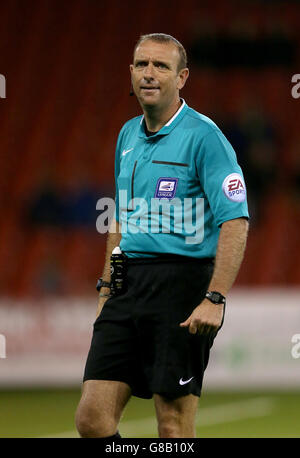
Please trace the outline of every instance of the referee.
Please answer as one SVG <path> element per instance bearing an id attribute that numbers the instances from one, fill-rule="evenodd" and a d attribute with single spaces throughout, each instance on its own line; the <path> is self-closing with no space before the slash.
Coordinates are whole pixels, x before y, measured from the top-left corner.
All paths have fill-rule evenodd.
<path id="1" fill-rule="evenodd" d="M 121 129 L 117 142 L 115 164 L 116 198 L 116 211 L 107 240 L 106 262 L 100 284 L 99 302 L 91 345 L 86 364 L 81 399 L 76 412 L 76 426 L 81 437 L 119 438 L 118 426 L 124 408 L 132 395 L 142 398 L 154 398 L 159 438 L 195 438 L 195 418 L 205 370 L 208 363 L 210 350 L 224 319 L 226 296 L 236 277 L 244 254 L 248 228 L 248 215 L 245 183 L 233 148 L 213 121 L 189 107 L 179 95 L 189 76 L 186 53 L 182 45 L 170 35 L 156 33 L 141 36 L 134 50 L 133 63 L 130 67 L 132 87 L 144 114 L 130 120 Z M 127 256 L 126 290 L 121 295 L 111 295 L 110 256 L 116 246 Z"/>

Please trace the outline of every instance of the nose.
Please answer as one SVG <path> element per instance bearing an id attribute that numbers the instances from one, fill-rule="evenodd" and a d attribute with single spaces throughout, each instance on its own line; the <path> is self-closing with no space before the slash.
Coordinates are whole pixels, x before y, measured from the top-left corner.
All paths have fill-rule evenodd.
<path id="1" fill-rule="evenodd" d="M 153 79 L 154 75 L 153 74 L 153 66 L 150 62 L 148 65 L 144 67 L 144 78 L 147 79 Z"/>

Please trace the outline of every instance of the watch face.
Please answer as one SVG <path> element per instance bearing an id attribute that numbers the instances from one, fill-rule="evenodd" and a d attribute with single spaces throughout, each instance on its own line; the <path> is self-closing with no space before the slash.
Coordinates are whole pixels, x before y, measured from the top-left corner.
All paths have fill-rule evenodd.
<path id="1" fill-rule="evenodd" d="M 213 292 L 211 297 L 212 301 L 217 302 L 217 303 L 220 302 L 220 298 L 221 299 L 219 294 L 217 293 L 215 293 Z"/>
<path id="2" fill-rule="evenodd" d="M 211 292 L 207 292 L 206 296 L 212 303 L 217 304 L 225 304 L 225 302 L 226 298 L 220 293 L 213 291 Z"/>

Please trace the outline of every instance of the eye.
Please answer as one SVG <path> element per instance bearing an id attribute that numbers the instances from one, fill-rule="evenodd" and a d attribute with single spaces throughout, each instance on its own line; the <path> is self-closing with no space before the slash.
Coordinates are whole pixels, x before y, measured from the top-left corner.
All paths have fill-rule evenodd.
<path id="1" fill-rule="evenodd" d="M 147 65 L 148 64 L 144 61 L 139 61 L 135 63 L 135 67 L 142 67 Z"/>
<path id="2" fill-rule="evenodd" d="M 168 69 L 168 66 L 165 64 L 161 62 L 158 62 L 157 65 L 158 68 L 163 69 Z"/>

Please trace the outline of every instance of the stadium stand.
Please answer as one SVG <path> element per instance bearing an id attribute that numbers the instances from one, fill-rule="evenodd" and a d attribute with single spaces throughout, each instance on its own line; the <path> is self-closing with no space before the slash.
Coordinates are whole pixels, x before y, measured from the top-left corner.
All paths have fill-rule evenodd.
<path id="1" fill-rule="evenodd" d="M 46 219 L 41 225 L 28 217 L 33 200 L 37 199 L 41 178 L 49 173 L 58 199 L 71 190 L 80 169 L 84 168 L 87 180 L 96 196 L 113 195 L 113 170 L 115 142 L 121 123 L 141 112 L 134 98 L 129 97 L 130 81 L 128 69 L 133 46 L 140 33 L 163 31 L 174 35 L 186 45 L 188 51 L 192 49 L 203 21 L 212 26 L 209 37 L 232 33 L 234 2 L 217 2 L 214 12 L 201 1 L 201 8 L 195 0 L 168 3 L 155 0 L 146 5 L 135 2 L 90 1 L 87 9 L 85 1 L 59 2 L 54 0 L 32 1 L 30 9 L 25 1 L 12 0 L 0 3 L 0 70 L 7 78 L 7 98 L 0 101 L 1 142 L 0 146 L 1 210 L 0 245 L 1 295 L 22 297 L 39 294 L 80 295 L 94 294 L 94 284 L 103 267 L 105 236 L 97 234 L 95 224 L 69 224 Z M 275 27 L 288 31 L 291 40 L 298 40 L 294 60 L 262 68 L 237 66 L 224 69 L 201 65 L 201 60 L 191 60 L 191 76 L 182 95 L 192 107 L 214 119 L 239 121 L 241 112 L 246 109 L 250 99 L 255 103 L 267 122 L 274 126 L 276 136 L 272 161 L 276 174 L 268 188 L 254 189 L 263 214 L 260 220 L 252 222 L 246 256 L 237 280 L 236 285 L 294 285 L 300 283 L 300 261 L 294 250 L 300 240 L 299 226 L 300 220 L 299 200 L 293 180 L 294 149 L 299 137 L 299 102 L 291 97 L 291 76 L 299 71 L 299 10 L 295 2 L 285 2 L 272 10 L 259 2 L 246 2 L 239 20 L 241 25 L 246 17 L 258 37 Z"/>

